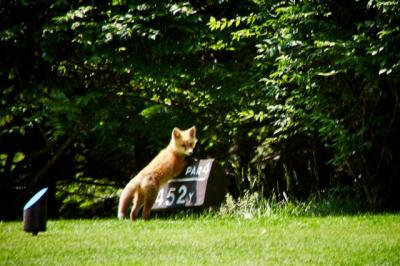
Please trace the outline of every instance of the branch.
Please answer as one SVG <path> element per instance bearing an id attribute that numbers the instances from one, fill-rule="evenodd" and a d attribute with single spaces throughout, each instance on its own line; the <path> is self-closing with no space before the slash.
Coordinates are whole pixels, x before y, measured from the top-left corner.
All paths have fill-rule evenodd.
<path id="1" fill-rule="evenodd" d="M 33 189 L 38 182 L 41 181 L 46 174 L 51 168 L 61 157 L 65 152 L 67 148 L 68 148 L 79 133 L 81 128 L 77 127 L 73 132 L 61 146 L 57 151 L 56 153 L 46 164 L 35 176 L 31 182 L 27 185 L 25 191 L 11 204 L 11 208 L 10 209 L 14 208 L 19 202 L 26 198 L 26 197 Z"/>

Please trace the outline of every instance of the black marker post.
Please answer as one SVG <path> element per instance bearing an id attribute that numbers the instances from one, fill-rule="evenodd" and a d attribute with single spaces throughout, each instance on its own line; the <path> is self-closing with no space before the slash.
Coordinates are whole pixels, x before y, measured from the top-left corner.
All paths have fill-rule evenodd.
<path id="1" fill-rule="evenodd" d="M 38 232 L 46 231 L 47 211 L 47 196 L 48 188 L 46 187 L 41 190 L 34 195 L 25 205 L 23 209 L 23 227 L 24 231 L 28 232 L 32 232 L 32 236 L 37 236 Z"/>

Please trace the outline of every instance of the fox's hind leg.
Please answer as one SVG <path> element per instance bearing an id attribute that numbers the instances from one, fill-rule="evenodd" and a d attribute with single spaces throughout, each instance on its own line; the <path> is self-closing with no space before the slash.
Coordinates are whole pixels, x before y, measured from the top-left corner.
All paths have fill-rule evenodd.
<path id="1" fill-rule="evenodd" d="M 130 219 L 133 221 L 136 220 L 140 209 L 143 204 L 143 197 L 141 192 L 140 189 L 137 189 L 134 194 L 133 199 L 133 204 L 130 215 Z"/>
<path id="2" fill-rule="evenodd" d="M 157 197 L 158 191 L 158 186 L 154 185 L 149 185 L 144 188 L 145 190 L 144 204 L 143 213 L 142 212 L 143 219 L 147 220 L 151 217 L 150 216 L 151 209 Z"/>

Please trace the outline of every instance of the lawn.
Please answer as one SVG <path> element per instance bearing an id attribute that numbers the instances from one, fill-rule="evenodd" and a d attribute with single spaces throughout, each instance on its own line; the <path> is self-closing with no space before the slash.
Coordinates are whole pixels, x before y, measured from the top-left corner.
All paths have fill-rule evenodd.
<path id="1" fill-rule="evenodd" d="M 47 231 L 35 237 L 22 231 L 22 222 L 0 222 L 0 265 L 212 265 L 384 265 L 400 265 L 400 215 L 366 215 L 360 216 L 297 217 L 276 217 L 251 219 L 207 216 L 166 219 L 154 219 L 147 222 L 141 220 L 134 223 L 114 219 L 96 220 L 70 220 L 48 221 Z"/>

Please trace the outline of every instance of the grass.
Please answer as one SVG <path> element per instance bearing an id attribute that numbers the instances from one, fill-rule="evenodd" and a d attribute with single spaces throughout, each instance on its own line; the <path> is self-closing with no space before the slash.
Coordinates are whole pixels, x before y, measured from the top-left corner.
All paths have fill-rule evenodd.
<path id="1" fill-rule="evenodd" d="M 47 231 L 35 237 L 22 231 L 22 222 L 0 222 L 0 265 L 181 265 L 358 265 L 400 265 L 400 215 L 370 215 L 348 216 L 306 217 L 263 217 L 248 219 L 229 216 L 193 215 L 179 218 L 165 219 L 153 219 L 147 222 L 140 220 L 134 223 L 114 219 L 84 220 L 67 220 L 47 221 Z"/>

